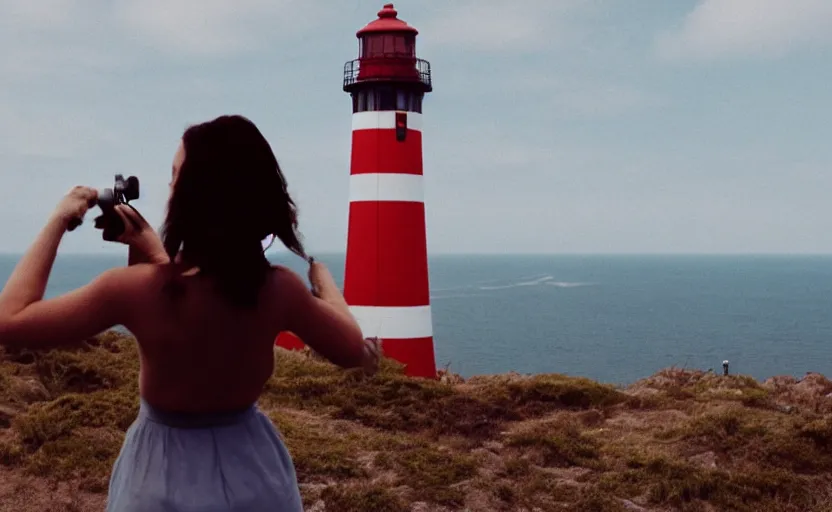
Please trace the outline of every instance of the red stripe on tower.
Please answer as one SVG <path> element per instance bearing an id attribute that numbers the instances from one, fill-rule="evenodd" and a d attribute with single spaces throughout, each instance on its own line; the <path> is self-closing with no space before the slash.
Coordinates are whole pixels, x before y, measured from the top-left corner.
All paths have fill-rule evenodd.
<path id="1" fill-rule="evenodd" d="M 359 43 L 359 58 L 345 64 L 343 89 L 351 95 L 353 108 L 348 230 L 343 294 L 365 337 L 381 337 L 385 355 L 404 364 L 408 375 L 435 378 L 436 372 L 430 299 L 423 184 L 422 133 L 422 106 L 424 95 L 432 90 L 430 64 L 416 57 L 415 42 L 418 31 L 397 17 L 393 4 L 385 4 L 377 18 L 356 33 Z M 297 338 L 287 335 L 278 339 L 278 344 L 287 348 L 297 347 Z"/>

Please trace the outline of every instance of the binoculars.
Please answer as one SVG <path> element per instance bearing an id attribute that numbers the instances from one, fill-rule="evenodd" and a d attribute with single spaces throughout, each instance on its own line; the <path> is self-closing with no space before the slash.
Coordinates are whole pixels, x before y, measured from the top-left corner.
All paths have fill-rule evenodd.
<path id="1" fill-rule="evenodd" d="M 138 199 L 140 195 L 139 181 L 137 177 L 131 176 L 125 179 L 123 175 L 116 173 L 114 188 L 106 188 L 99 191 L 96 204 L 100 207 L 103 214 L 95 219 L 95 228 L 103 230 L 103 239 L 109 241 L 116 240 L 124 231 L 125 227 L 121 218 L 115 211 L 115 207 L 120 204 L 128 204 L 132 200 Z M 81 219 L 73 219 L 68 228 L 70 232 L 81 224 Z"/>

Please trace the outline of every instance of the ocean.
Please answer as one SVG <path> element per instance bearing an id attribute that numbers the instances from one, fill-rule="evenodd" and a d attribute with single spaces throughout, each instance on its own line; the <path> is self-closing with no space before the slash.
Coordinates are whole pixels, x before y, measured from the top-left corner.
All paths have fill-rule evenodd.
<path id="1" fill-rule="evenodd" d="M 615 384 L 626 384 L 671 366 L 721 371 L 723 359 L 730 360 L 730 371 L 762 379 L 775 375 L 801 376 L 810 371 L 832 375 L 832 257 L 808 256 L 483 256 L 441 255 L 429 259 L 437 365 L 465 376 L 510 372 L 580 375 Z M 46 295 L 58 295 L 86 283 L 102 270 L 126 263 L 125 256 L 58 255 Z M 318 256 L 340 281 L 343 274 L 343 255 Z M 305 275 L 305 264 L 299 258 L 281 253 L 269 257 Z M 0 256 L 0 282 L 5 282 L 18 256 Z"/>

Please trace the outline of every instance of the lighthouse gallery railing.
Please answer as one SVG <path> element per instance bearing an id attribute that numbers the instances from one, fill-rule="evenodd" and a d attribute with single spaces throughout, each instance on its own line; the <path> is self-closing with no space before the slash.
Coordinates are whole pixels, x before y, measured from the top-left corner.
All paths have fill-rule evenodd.
<path id="1" fill-rule="evenodd" d="M 403 55 L 393 54 L 383 55 L 385 56 L 361 59 L 357 59 L 347 62 L 344 67 L 344 87 L 348 87 L 354 84 L 358 81 L 361 61 L 365 61 L 369 66 L 388 61 L 393 65 L 393 61 L 406 62 L 407 60 L 414 61 L 415 70 L 417 71 L 418 81 L 426 86 L 430 91 L 432 88 L 432 81 L 430 63 L 425 60 Z M 372 76 L 362 76 L 360 81 L 387 80 L 403 78 L 399 73 L 392 73 L 388 75 L 384 73 L 373 72 Z"/>

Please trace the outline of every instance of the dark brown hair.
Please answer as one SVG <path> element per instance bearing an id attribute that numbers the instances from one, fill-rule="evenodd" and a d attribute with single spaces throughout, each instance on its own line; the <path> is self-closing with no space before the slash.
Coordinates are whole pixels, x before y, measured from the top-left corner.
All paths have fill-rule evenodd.
<path id="1" fill-rule="evenodd" d="M 186 264 L 199 267 L 200 273 L 214 279 L 221 294 L 234 304 L 243 307 L 255 307 L 258 294 L 271 266 L 264 253 L 262 241 L 271 235 L 279 239 L 291 251 L 305 258 L 305 252 L 298 233 L 296 207 L 287 190 L 287 183 L 269 144 L 255 125 L 243 116 L 222 116 L 213 120 L 187 128 L 183 136 L 184 159 L 173 187 L 162 231 L 163 244 L 172 262 L 180 254 Z"/>

